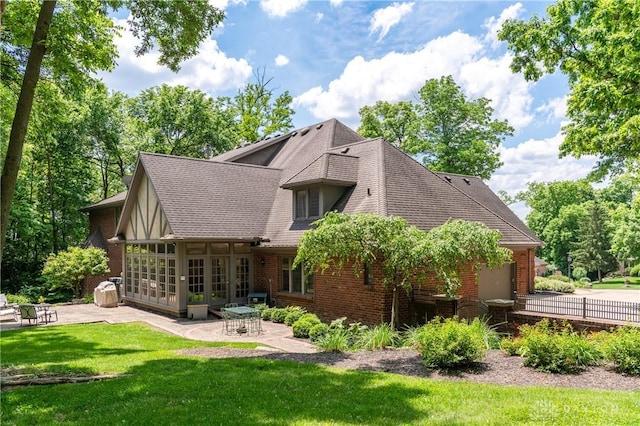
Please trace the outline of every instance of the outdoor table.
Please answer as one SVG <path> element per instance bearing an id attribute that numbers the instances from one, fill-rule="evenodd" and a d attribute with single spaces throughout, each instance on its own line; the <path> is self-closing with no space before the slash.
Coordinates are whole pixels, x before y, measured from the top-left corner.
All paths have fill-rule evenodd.
<path id="1" fill-rule="evenodd" d="M 35 304 L 33 305 L 37 311 L 44 311 L 45 313 L 44 317 L 45 319 L 45 323 L 48 323 L 52 321 L 52 316 L 55 315 L 57 321 L 57 311 L 51 309 L 51 305 L 47 303 L 38 303 L 40 304 Z"/>
<path id="2" fill-rule="evenodd" d="M 231 315 L 224 315 L 225 325 L 225 329 L 228 331 L 235 331 L 242 334 L 245 333 L 259 333 L 262 331 L 261 326 L 261 315 L 260 310 L 247 306 L 237 306 L 239 307 L 224 308 L 225 312 Z M 230 328 L 228 322 L 230 322 L 231 326 Z"/>

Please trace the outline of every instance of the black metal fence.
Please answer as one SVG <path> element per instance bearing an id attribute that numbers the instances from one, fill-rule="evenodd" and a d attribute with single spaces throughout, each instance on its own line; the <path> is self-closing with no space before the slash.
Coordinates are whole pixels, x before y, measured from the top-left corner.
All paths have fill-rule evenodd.
<path id="1" fill-rule="evenodd" d="M 634 302 L 613 301 L 575 296 L 562 296 L 550 294 L 528 294 L 517 296 L 517 300 L 514 309 L 532 312 L 571 316 L 585 318 L 592 318 L 630 322 L 640 322 L 640 303 Z"/>

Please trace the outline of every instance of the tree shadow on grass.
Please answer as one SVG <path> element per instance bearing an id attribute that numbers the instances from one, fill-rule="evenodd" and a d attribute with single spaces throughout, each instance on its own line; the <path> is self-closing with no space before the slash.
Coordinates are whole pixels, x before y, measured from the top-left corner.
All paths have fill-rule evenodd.
<path id="1" fill-rule="evenodd" d="M 65 422 L 88 424 L 114 424 L 119 423 L 152 424 L 223 424 L 227 425 L 328 423 L 383 425 L 415 423 L 429 418 L 430 413 L 413 407 L 412 401 L 418 398 L 428 398 L 430 394 L 428 388 L 411 384 L 402 378 L 384 377 L 369 372 L 337 370 L 316 365 L 285 361 L 276 361 L 263 358 L 205 359 L 177 358 L 150 361 L 132 368 L 123 378 L 96 383 L 49 386 L 8 392 L 11 401 L 3 399 L 5 410 L 5 420 L 22 424 L 56 418 Z M 28 406 L 30 410 L 18 409 Z"/>

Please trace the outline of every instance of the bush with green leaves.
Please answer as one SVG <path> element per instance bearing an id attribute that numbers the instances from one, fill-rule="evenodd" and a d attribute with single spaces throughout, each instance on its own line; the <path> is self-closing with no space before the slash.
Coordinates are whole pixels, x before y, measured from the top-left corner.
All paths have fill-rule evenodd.
<path id="1" fill-rule="evenodd" d="M 324 352 L 346 352 L 351 349 L 350 338 L 348 330 L 339 328 L 329 328 L 326 333 L 317 339 L 316 344 L 319 351 Z"/>
<path id="2" fill-rule="evenodd" d="M 312 327 L 316 325 L 321 323 L 318 317 L 314 314 L 303 314 L 297 321 L 293 323 L 292 328 L 293 333 L 294 337 L 303 338 L 310 338 L 309 334 Z"/>
<path id="3" fill-rule="evenodd" d="M 297 306 L 291 306 L 293 307 L 288 307 L 286 308 L 288 312 L 285 318 L 284 323 L 289 326 L 291 326 L 301 317 L 307 312 L 304 308 Z"/>
<path id="4" fill-rule="evenodd" d="M 518 353 L 525 358 L 524 364 L 539 370 L 552 373 L 572 373 L 580 371 L 589 366 L 598 365 L 602 359 L 602 355 L 596 343 L 585 335 L 575 332 L 570 324 L 566 322 L 559 324 L 551 322 L 546 318 L 532 326 L 526 324 L 519 327 L 521 343 Z"/>
<path id="5" fill-rule="evenodd" d="M 522 346 L 522 339 L 506 337 L 501 340 L 500 344 L 500 348 L 505 355 L 511 356 L 520 355 L 520 350 Z"/>
<path id="6" fill-rule="evenodd" d="M 319 339 L 325 335 L 326 335 L 329 330 L 329 326 L 328 325 L 323 323 L 319 323 L 311 327 L 309 331 L 309 338 L 314 342 L 318 341 Z"/>
<path id="7" fill-rule="evenodd" d="M 640 375 L 640 330 L 638 327 L 626 326 L 622 326 L 609 333 L 603 333 L 606 337 L 603 343 L 603 349 L 606 359 L 614 363 L 616 370 L 622 373 L 632 375 Z"/>
<path id="8" fill-rule="evenodd" d="M 417 343 L 424 365 L 429 368 L 452 368 L 470 365 L 484 358 L 487 348 L 485 341 L 485 334 L 478 324 L 468 323 L 455 317 L 444 319 L 437 317 L 417 330 Z M 474 322 L 479 321 L 477 318 Z"/>
<path id="9" fill-rule="evenodd" d="M 27 304 L 31 303 L 29 298 L 23 295 L 7 294 L 6 296 L 8 305 L 9 304 Z"/>
<path id="10" fill-rule="evenodd" d="M 265 309 L 261 311 L 261 316 L 262 320 L 267 321 L 271 321 L 272 319 L 272 314 L 275 310 L 277 308 L 270 307 L 269 308 L 265 308 Z"/>
<path id="11" fill-rule="evenodd" d="M 636 277 L 640 277 L 640 263 L 637 265 L 633 266 L 630 270 L 629 275 L 632 276 Z"/>
<path id="12" fill-rule="evenodd" d="M 58 252 L 57 254 L 50 254 L 44 266 L 42 274 L 51 291 L 55 291 L 59 289 L 72 289 L 77 300 L 81 297 L 82 284 L 85 278 L 90 275 L 103 275 L 110 272 L 108 265 L 108 258 L 105 251 L 94 247 L 83 248 L 77 247 L 69 247 L 67 250 Z"/>
<path id="13" fill-rule="evenodd" d="M 275 323 L 284 323 L 286 317 L 289 313 L 289 311 L 285 308 L 274 308 L 274 309 L 271 314 L 271 321 Z"/>
<path id="14" fill-rule="evenodd" d="M 385 349 L 389 347 L 394 347 L 398 346 L 401 340 L 398 331 L 391 328 L 390 324 L 382 324 L 371 328 L 365 329 L 358 334 L 354 347 L 358 349 L 363 349 L 371 351 Z"/>
<path id="15" fill-rule="evenodd" d="M 578 266 L 579 267 L 575 267 L 572 271 L 572 275 L 575 280 L 580 280 L 585 277 L 587 276 L 587 272 L 588 272 L 585 268 Z"/>
<path id="16" fill-rule="evenodd" d="M 536 277 L 534 282 L 535 290 L 542 291 L 552 291 L 566 293 L 575 293 L 575 287 L 570 283 L 563 280 L 557 280 L 558 276 L 554 276 L 549 278 L 540 277 Z"/>

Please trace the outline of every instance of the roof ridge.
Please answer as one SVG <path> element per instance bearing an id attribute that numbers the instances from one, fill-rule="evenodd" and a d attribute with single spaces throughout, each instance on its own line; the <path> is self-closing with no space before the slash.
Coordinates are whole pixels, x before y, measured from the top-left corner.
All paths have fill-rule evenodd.
<path id="1" fill-rule="evenodd" d="M 385 163 L 386 159 L 385 152 L 385 143 L 386 141 L 382 138 L 377 138 L 368 141 L 371 142 L 378 142 L 378 146 L 377 155 L 380 157 L 378 163 L 378 171 L 379 175 L 378 178 L 379 182 L 380 194 L 378 202 L 378 207 L 380 210 L 379 214 L 382 216 L 388 216 L 388 211 L 387 182 L 385 170 L 386 166 Z"/>

